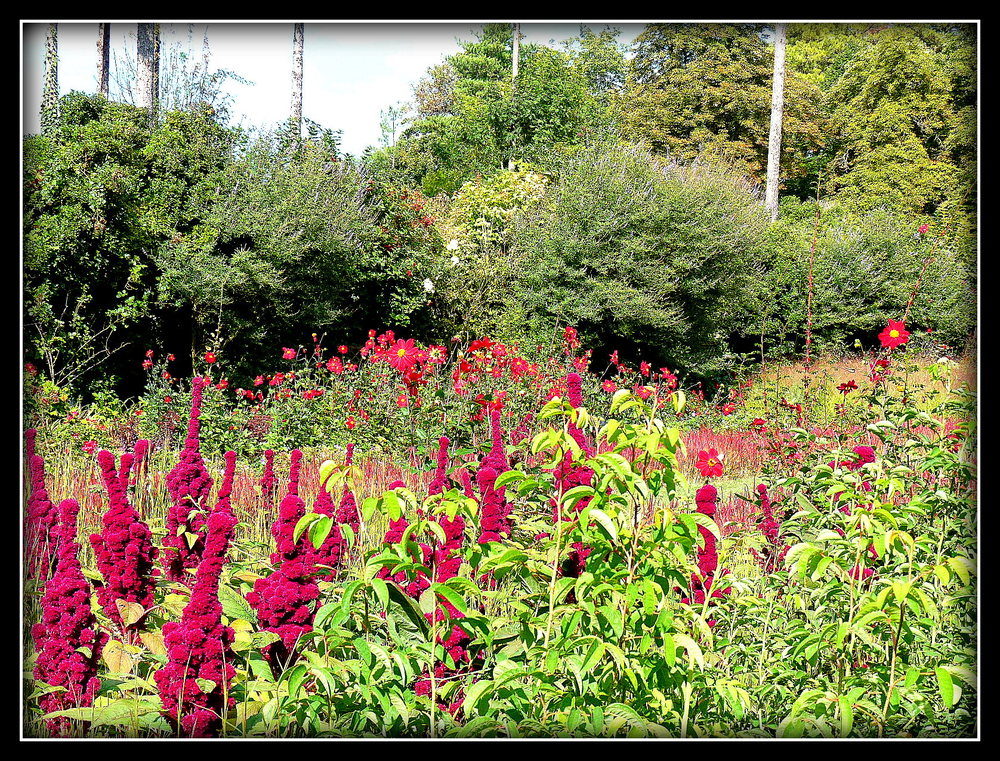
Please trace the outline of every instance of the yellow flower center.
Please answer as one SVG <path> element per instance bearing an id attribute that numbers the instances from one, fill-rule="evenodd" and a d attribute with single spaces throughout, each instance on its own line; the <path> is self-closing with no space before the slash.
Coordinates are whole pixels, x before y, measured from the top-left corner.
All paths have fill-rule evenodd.
<path id="1" fill-rule="evenodd" d="M 900 334 L 898 330 L 892 329 L 889 334 L 891 338 L 895 338 L 899 337 Z"/>
<path id="2" fill-rule="evenodd" d="M 397 352 L 397 356 L 401 358 L 405 356 L 406 354 L 406 350 L 404 349 L 399 349 Z"/>

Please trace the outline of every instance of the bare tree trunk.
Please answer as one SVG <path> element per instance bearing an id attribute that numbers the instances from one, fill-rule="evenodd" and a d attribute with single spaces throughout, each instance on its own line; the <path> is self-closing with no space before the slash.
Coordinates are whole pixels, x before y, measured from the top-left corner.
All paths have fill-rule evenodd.
<path id="1" fill-rule="evenodd" d="M 152 96 L 152 106 L 153 122 L 157 119 L 160 101 L 160 25 L 156 23 L 153 27 L 153 61 L 151 86 Z"/>
<path id="2" fill-rule="evenodd" d="M 48 30 L 46 38 L 46 49 L 44 63 L 43 88 L 40 119 L 41 135 L 50 136 L 57 130 L 59 121 L 58 55 L 57 24 L 50 24 Z"/>
<path id="3" fill-rule="evenodd" d="M 512 23 L 512 102 L 515 96 L 516 82 L 518 74 L 519 62 L 519 42 L 520 32 L 518 23 Z M 513 145 L 512 146 L 512 155 L 509 157 L 507 169 L 511 172 L 514 168 Z M 514 133 L 512 124 L 512 139 Z"/>
<path id="4" fill-rule="evenodd" d="M 301 140 L 302 120 L 303 81 L 304 24 L 295 24 L 293 35 L 293 59 L 292 82 L 291 115 L 291 126 L 294 132 L 294 143 L 297 148 Z"/>
<path id="5" fill-rule="evenodd" d="M 774 60 L 770 128 L 765 199 L 765 205 L 770 214 L 772 221 L 776 220 L 778 213 L 778 192 L 783 106 L 783 98 L 785 71 L 786 24 L 775 24 Z"/>
<path id="6" fill-rule="evenodd" d="M 98 54 L 98 93 L 107 99 L 109 91 L 110 49 L 110 23 L 98 24 L 98 40 L 97 44 Z"/>
<path id="7" fill-rule="evenodd" d="M 137 78 L 138 100 L 137 105 L 146 108 L 150 111 L 151 119 L 155 120 L 158 101 L 159 77 L 159 30 L 158 25 L 148 24 L 137 24 L 137 46 L 138 74 Z"/>

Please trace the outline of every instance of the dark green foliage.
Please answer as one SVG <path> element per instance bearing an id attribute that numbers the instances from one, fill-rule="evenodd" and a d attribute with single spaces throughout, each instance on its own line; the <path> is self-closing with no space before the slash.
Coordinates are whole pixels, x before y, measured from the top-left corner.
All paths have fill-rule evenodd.
<path id="1" fill-rule="evenodd" d="M 832 348 L 861 340 L 868 349 L 876 333 L 891 319 L 901 319 L 908 302 L 919 284 L 906 325 L 912 332 L 933 329 L 938 341 L 961 346 L 975 325 L 975 304 L 965 270 L 955 252 L 955 237 L 946 235 L 940 240 L 941 222 L 913 219 L 898 211 L 882 208 L 857 213 L 845 204 L 823 203 L 814 262 L 813 337 L 819 348 Z M 816 227 L 815 204 L 785 199 L 779 221 L 766 232 L 769 257 L 763 276 L 751 283 L 759 309 L 748 315 L 740 330 L 749 347 L 764 336 L 765 351 L 775 350 L 780 355 L 803 350 L 809 253 Z M 917 231 L 921 222 L 932 222 L 932 228 L 923 236 Z M 920 281 L 922 267 L 929 258 L 930 262 Z"/>
<path id="2" fill-rule="evenodd" d="M 252 141 L 218 123 L 210 108 L 167 112 L 151 129 L 141 109 L 75 93 L 63 99 L 61 128 L 53 139 L 30 137 L 25 140 L 25 316 L 29 358 L 60 385 L 91 384 L 98 378 L 124 377 L 123 391 L 137 391 L 143 350 L 152 347 L 189 359 L 207 348 L 236 347 L 230 366 L 237 373 L 252 374 L 278 341 L 296 344 L 318 330 L 358 338 L 368 324 L 420 326 L 415 313 L 426 306 L 421 283 L 428 270 L 428 253 L 436 239 L 427 216 L 399 191 L 368 180 L 350 163 L 338 158 L 336 133 L 315 126 L 300 150 L 291 153 L 281 133 Z"/>
<path id="3" fill-rule="evenodd" d="M 740 301 L 753 264 L 760 259 L 764 215 L 751 186 L 732 174 L 707 166 L 683 166 L 660 161 L 647 152 L 626 146 L 574 151 L 560 163 L 545 203 L 518 228 L 513 250 L 521 268 L 506 307 L 517 317 L 510 322 L 577 325 L 587 345 L 629 347 L 647 360 L 704 371 L 726 362 L 725 336 L 733 319 L 750 308 Z"/>
<path id="4" fill-rule="evenodd" d="M 396 146 L 385 150 L 396 158 L 394 164 L 409 181 L 420 186 L 427 195 L 454 191 L 478 173 L 489 174 L 505 167 L 509 161 L 534 161 L 554 144 L 574 144 L 580 142 L 587 128 L 598 124 L 599 108 L 584 71 L 574 66 L 570 55 L 534 43 L 520 46 L 518 81 L 512 85 L 512 33 L 510 25 L 485 25 L 478 39 L 463 44 L 463 51 L 447 58 L 444 65 L 433 68 L 417 87 L 417 116 Z"/>
<path id="5" fill-rule="evenodd" d="M 773 56 L 759 25 L 739 24 L 670 24 L 648 26 L 635 41 L 628 86 L 618 100 L 626 135 L 649 145 L 654 151 L 684 160 L 711 156 L 731 163 L 756 180 L 762 182 L 767 161 Z M 797 180 L 811 171 L 810 159 L 823 142 L 823 120 L 818 87 L 787 72 L 782 135 L 781 178 Z"/>

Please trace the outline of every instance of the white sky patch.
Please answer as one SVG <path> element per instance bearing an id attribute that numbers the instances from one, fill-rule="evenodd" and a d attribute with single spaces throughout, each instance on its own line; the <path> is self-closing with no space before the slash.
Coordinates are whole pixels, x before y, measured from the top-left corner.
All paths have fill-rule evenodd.
<path id="1" fill-rule="evenodd" d="M 304 39 L 303 116 L 327 128 L 343 130 L 342 150 L 358 155 L 368 146 L 380 145 L 380 112 L 390 106 L 410 100 L 413 87 L 429 68 L 462 49 L 458 40 L 471 41 L 482 24 L 470 23 L 306 23 Z M 232 95 L 231 120 L 234 125 L 270 129 L 289 117 L 291 95 L 292 23 L 208 23 L 211 69 L 229 70 L 254 83 L 248 86 L 229 80 L 225 90 Z M 58 23 L 60 95 L 76 90 L 94 94 L 97 88 L 97 23 Z M 46 23 L 24 23 L 23 30 L 22 129 L 25 134 L 38 134 Z M 171 45 L 180 41 L 198 61 L 207 24 L 165 23 L 161 25 L 161 56 L 165 57 Z M 524 41 L 557 46 L 558 41 L 579 35 L 580 23 L 521 24 Z M 136 23 L 112 23 L 112 99 L 114 95 L 114 56 L 122 57 L 127 48 L 134 59 Z M 640 24 L 610 24 L 622 30 L 621 41 L 630 43 L 644 27 Z M 603 23 L 588 23 L 596 33 L 605 27 Z"/>

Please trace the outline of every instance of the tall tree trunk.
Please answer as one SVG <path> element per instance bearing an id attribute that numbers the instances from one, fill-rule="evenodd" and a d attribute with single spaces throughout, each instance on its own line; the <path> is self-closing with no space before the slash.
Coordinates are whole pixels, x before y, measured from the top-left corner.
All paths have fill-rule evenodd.
<path id="1" fill-rule="evenodd" d="M 785 71 L 786 25 L 779 23 L 775 25 L 774 60 L 770 128 L 765 199 L 765 205 L 770 214 L 772 221 L 776 220 L 778 213 L 778 193 L 783 107 L 783 98 Z"/>
<path id="2" fill-rule="evenodd" d="M 110 48 L 110 23 L 98 24 L 98 40 L 97 44 L 98 56 L 98 93 L 107 99 L 109 93 Z"/>
<path id="3" fill-rule="evenodd" d="M 300 144 L 302 127 L 303 75 L 304 24 L 295 24 L 293 35 L 293 58 L 291 112 L 291 127 L 293 131 L 293 140 L 296 147 Z"/>
<path id="4" fill-rule="evenodd" d="M 40 119 L 41 135 L 50 136 L 58 129 L 59 117 L 58 58 L 57 24 L 49 24 L 46 40 L 46 47 L 44 63 L 43 86 Z"/>
<path id="5" fill-rule="evenodd" d="M 138 105 L 150 111 L 151 120 L 155 121 L 158 100 L 159 78 L 159 26 L 152 24 L 137 24 L 137 48 L 138 70 L 137 84 L 138 90 Z"/>
<path id="6" fill-rule="evenodd" d="M 515 97 L 516 83 L 519 66 L 519 42 L 520 32 L 518 23 L 512 23 L 512 88 L 511 92 L 512 104 Z M 514 169 L 513 147 L 514 129 L 512 124 L 512 155 L 509 157 L 507 169 L 511 171 Z"/>

